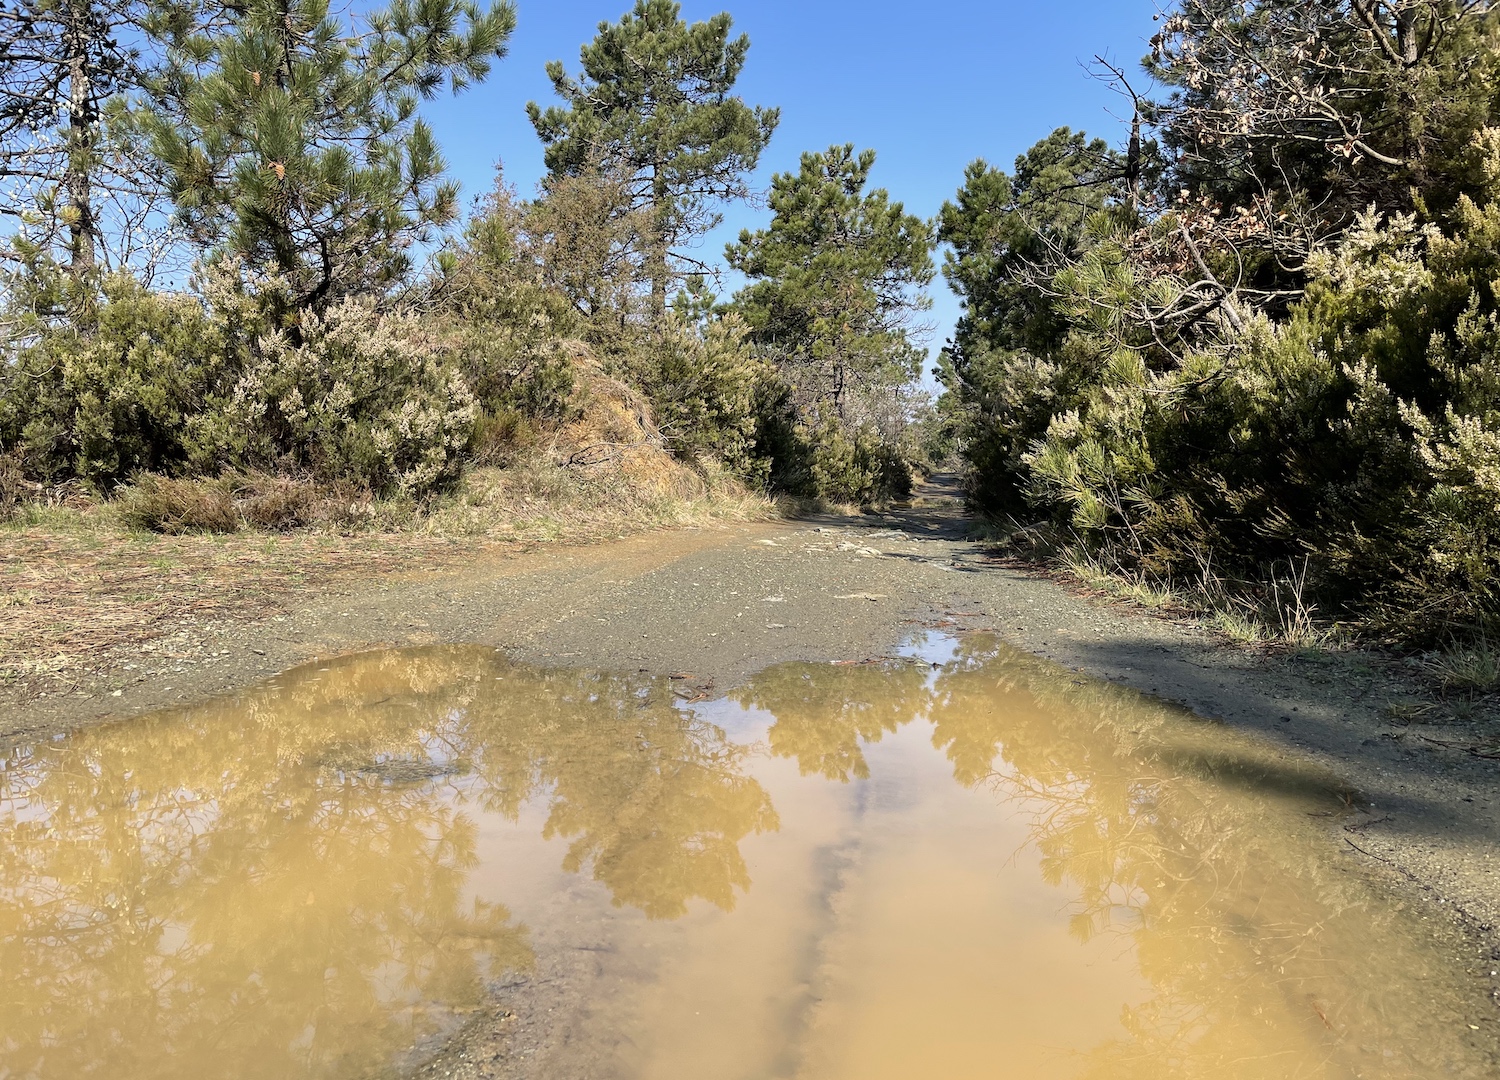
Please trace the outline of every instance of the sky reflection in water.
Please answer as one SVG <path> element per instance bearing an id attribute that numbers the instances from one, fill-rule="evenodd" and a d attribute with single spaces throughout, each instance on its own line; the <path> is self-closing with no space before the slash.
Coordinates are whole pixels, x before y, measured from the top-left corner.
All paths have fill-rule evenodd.
<path id="1" fill-rule="evenodd" d="M 9 756 L 0 775 L 0 1077 L 367 1077 L 461 1021 L 501 977 L 521 996 L 558 950 L 601 948 L 603 980 L 583 991 L 589 1013 L 578 1040 L 592 1076 L 673 1077 L 1306 1077 L 1492 1075 L 1496 1062 L 1467 1025 L 1483 991 L 1454 974 L 1412 914 L 1379 899 L 1325 841 L 1328 816 L 1349 812 L 1339 783 L 1252 740 L 977 637 L 922 642 L 908 660 L 870 665 L 788 665 L 768 670 L 723 701 L 688 706 L 664 678 L 524 668 L 487 649 L 445 648 L 366 654 L 298 670 L 231 699 L 92 730 Z"/>

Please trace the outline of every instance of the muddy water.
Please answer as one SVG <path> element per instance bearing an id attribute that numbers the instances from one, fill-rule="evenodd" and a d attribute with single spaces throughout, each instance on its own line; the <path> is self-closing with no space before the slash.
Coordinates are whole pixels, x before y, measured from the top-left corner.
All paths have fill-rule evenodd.
<path id="1" fill-rule="evenodd" d="M 1424 913 L 1381 896 L 1327 840 L 1330 819 L 1357 818 L 1357 795 L 1269 747 L 1109 686 L 1083 681 L 985 638 L 918 642 L 905 659 L 869 666 L 779 666 L 725 700 L 688 702 L 670 679 L 519 668 L 492 651 L 462 648 L 368 654 L 296 671 L 230 700 L 119 724 L 13 754 L 0 771 L 0 1077 L 226 1078 L 369 1077 L 409 1067 L 475 1015 L 515 1031 L 484 1040 L 493 1075 L 568 1079 L 1213 1078 L 1496 1076 L 1500 1063 L 1483 984 L 1452 961 Z"/>

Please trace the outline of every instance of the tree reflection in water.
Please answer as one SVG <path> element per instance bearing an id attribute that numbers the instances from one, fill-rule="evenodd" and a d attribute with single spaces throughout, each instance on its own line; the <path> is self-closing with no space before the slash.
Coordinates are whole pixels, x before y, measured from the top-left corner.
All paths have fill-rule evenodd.
<path id="1" fill-rule="evenodd" d="M 11 753 L 0 773 L 0 811 L 10 823 L 0 859 L 0 1076 L 364 1076 L 480 999 L 491 975 L 533 963 L 526 930 L 500 905 L 466 899 L 477 833 L 466 804 L 514 818 L 525 801 L 540 796 L 549 804 L 546 835 L 568 838 L 567 869 L 590 867 L 616 900 L 655 917 L 678 916 L 695 896 L 727 909 L 750 882 L 737 841 L 778 824 L 765 791 L 740 771 L 745 752 L 714 727 L 680 711 L 665 681 L 517 669 L 488 649 L 366 654 L 299 671 L 233 700 L 87 731 L 56 744 Z"/>
<path id="2" fill-rule="evenodd" d="M 617 905 L 669 920 L 699 899 L 728 912 L 751 883 L 741 841 L 780 826 L 768 792 L 754 775 L 756 747 L 739 744 L 655 678 L 521 668 L 477 647 L 366 654 L 299 671 L 229 701 L 104 727 L 9 756 L 0 772 L 0 812 L 8 826 L 0 867 L 0 1076 L 364 1077 L 481 1001 L 491 978 L 533 965 L 528 933 L 502 905 L 474 900 L 470 880 L 479 859 L 477 814 L 515 821 L 528 805 L 544 811 L 543 837 L 563 841 L 563 870 L 593 875 Z M 1350 798 L 1334 781 L 1259 744 L 1109 685 L 1078 679 L 985 637 L 968 637 L 945 664 L 787 665 L 760 674 L 731 700 L 769 714 L 768 752 L 795 760 L 803 777 L 849 782 L 871 776 L 867 748 L 911 721 L 927 722 L 959 785 L 992 790 L 1027 821 L 1045 880 L 1071 895 L 1070 929 L 1080 941 L 1118 934 L 1152 991 L 1123 1012 L 1123 1036 L 1095 1047 L 1082 1067 L 1089 1078 L 1346 1075 L 1428 1075 L 1448 1067 L 1436 1051 L 1420 1062 L 1407 1055 L 1468 1017 L 1449 980 L 1424 977 L 1440 953 L 1331 854 L 1319 833 Z"/>
<path id="3" fill-rule="evenodd" d="M 1122 688 L 1078 677 L 985 636 L 969 636 L 932 676 L 902 663 L 845 669 L 786 667 L 754 681 L 738 700 L 775 714 L 769 737 L 774 752 L 797 756 L 802 771 L 841 779 L 869 775 L 861 747 L 913 720 L 926 719 L 959 784 L 990 788 L 1026 815 L 1045 880 L 1070 892 L 1069 930 L 1082 942 L 1106 932 L 1121 936 L 1153 990 L 1148 1000 L 1122 1010 L 1125 1037 L 1096 1046 L 1080 1076 L 1101 1078 L 1484 1075 L 1465 1072 L 1458 1037 L 1474 1007 L 1450 978 L 1436 978 L 1443 957 L 1413 919 L 1340 860 L 1325 838 L 1329 819 L 1347 813 L 1355 797 L 1335 778 L 1263 743 Z M 864 703 L 900 703 L 893 710 Z"/>

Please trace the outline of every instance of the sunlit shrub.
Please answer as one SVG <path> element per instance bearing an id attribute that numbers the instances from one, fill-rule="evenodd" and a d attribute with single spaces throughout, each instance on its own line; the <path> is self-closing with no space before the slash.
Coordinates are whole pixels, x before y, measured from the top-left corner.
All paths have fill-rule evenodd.
<path id="1" fill-rule="evenodd" d="M 195 417 L 192 436 L 199 445 L 212 448 L 223 463 L 308 476 L 322 482 L 355 481 L 379 493 L 421 497 L 454 482 L 459 474 L 476 416 L 474 399 L 451 356 L 430 345 L 411 316 L 381 315 L 367 306 L 348 299 L 321 316 L 303 311 L 294 327 L 263 335 L 221 410 Z"/>
<path id="2" fill-rule="evenodd" d="M 1493 282 L 1500 278 L 1500 207 L 1482 208 L 1464 198 L 1451 233 L 1416 226 L 1412 218 L 1362 217 L 1342 243 L 1311 260 L 1315 278 L 1304 300 L 1280 324 L 1257 318 L 1226 348 L 1191 353 L 1169 371 L 1149 371 L 1128 348 L 1110 357 L 1076 406 L 1056 413 L 1021 462 L 1034 505 L 1056 514 L 1078 538 L 1163 581 L 1191 580 L 1205 564 L 1244 583 L 1269 581 L 1275 567 L 1293 563 L 1310 567 L 1310 591 L 1324 608 L 1411 641 L 1492 626 L 1500 619 L 1500 322 Z"/>
<path id="3" fill-rule="evenodd" d="M 175 471 L 189 466 L 193 455 L 183 436 L 192 418 L 221 406 L 223 393 L 240 359 L 237 345 L 193 295 L 151 292 L 126 275 L 107 278 L 90 326 L 71 324 L 45 328 L 17 356 L 7 375 L 0 418 L 0 444 L 21 454 L 32 477 L 50 483 L 77 477 L 106 490 L 137 471 Z"/>

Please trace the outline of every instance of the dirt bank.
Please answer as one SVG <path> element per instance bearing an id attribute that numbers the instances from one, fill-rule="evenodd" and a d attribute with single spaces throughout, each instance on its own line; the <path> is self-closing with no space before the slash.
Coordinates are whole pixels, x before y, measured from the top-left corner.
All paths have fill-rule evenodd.
<path id="1" fill-rule="evenodd" d="M 87 723 L 232 689 L 315 657 L 385 645 L 468 642 L 502 647 L 516 659 L 680 675 L 687 696 L 726 690 L 751 673 L 780 660 L 856 660 L 880 655 L 921 628 L 992 629 L 1024 649 L 1266 735 L 1287 752 L 1329 764 L 1363 794 L 1364 804 L 1355 821 L 1331 829 L 1329 842 L 1346 849 L 1467 935 L 1470 964 L 1500 970 L 1500 762 L 1483 756 L 1500 724 L 1476 711 L 1463 720 L 1445 707 L 1412 708 L 1431 696 L 1400 666 L 1368 656 L 1254 653 L 1224 645 L 1200 629 L 1093 600 L 1047 578 L 1002 567 L 964 535 L 965 525 L 951 491 L 930 487 L 911 509 L 888 516 L 724 525 L 651 534 L 591 547 L 551 547 L 523 554 L 490 553 L 417 571 L 410 560 L 375 579 L 343 575 L 318 589 L 280 596 L 274 613 L 256 619 L 184 614 L 169 637 L 74 671 L 68 693 L 35 698 L 14 687 L 0 690 L 0 742 L 32 741 Z"/>

